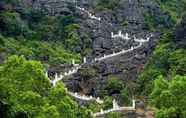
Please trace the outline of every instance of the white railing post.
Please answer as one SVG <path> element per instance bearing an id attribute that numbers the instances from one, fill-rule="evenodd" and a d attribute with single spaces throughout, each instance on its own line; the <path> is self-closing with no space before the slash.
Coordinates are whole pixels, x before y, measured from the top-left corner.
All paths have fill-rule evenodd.
<path id="1" fill-rule="evenodd" d="M 83 63 L 86 63 L 86 57 L 83 58 Z"/>
<path id="2" fill-rule="evenodd" d="M 120 30 L 119 29 L 118 36 L 122 37 L 122 31 Z"/>
<path id="3" fill-rule="evenodd" d="M 111 32 L 111 38 L 114 38 L 114 34 L 115 33 Z"/>
<path id="4" fill-rule="evenodd" d="M 46 70 L 45 76 L 48 77 L 48 72 Z"/>
<path id="5" fill-rule="evenodd" d="M 58 78 L 57 72 L 55 75 L 55 80 L 59 79 Z"/>
<path id="6" fill-rule="evenodd" d="M 132 106 L 134 110 L 136 106 L 135 105 L 135 100 L 133 98 L 132 105 Z"/>
<path id="7" fill-rule="evenodd" d="M 103 109 L 100 110 L 101 114 L 103 114 Z"/>
<path id="8" fill-rule="evenodd" d="M 119 106 L 115 99 L 113 101 L 113 108 L 114 110 L 119 108 Z"/>
<path id="9" fill-rule="evenodd" d="M 72 63 L 72 65 L 75 65 L 75 60 L 73 58 Z"/>

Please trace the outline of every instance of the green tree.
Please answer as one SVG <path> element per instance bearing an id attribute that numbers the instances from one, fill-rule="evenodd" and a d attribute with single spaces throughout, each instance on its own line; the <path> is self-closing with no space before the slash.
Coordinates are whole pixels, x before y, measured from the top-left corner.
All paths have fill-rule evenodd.
<path id="1" fill-rule="evenodd" d="M 110 113 L 106 115 L 106 118 L 126 118 L 124 117 L 123 117 L 121 113 L 114 112 L 116 113 L 112 112 L 114 113 Z"/>
<path id="2" fill-rule="evenodd" d="M 173 75 L 179 74 L 180 75 L 185 75 L 186 73 L 186 51 L 183 49 L 179 49 L 171 53 L 170 54 L 169 60 L 171 69 L 170 69 Z"/>
<path id="3" fill-rule="evenodd" d="M 23 57 L 11 56 L 2 66 L 0 72 L 0 84 L 1 92 L 0 98 L 1 102 L 6 104 L 10 107 L 9 109 L 9 113 L 7 114 L 12 114 L 11 118 L 12 117 L 18 117 L 20 113 L 24 114 L 28 117 L 32 117 L 36 115 L 40 108 L 44 103 L 43 104 L 42 98 L 48 94 L 49 94 L 49 90 L 51 86 L 47 78 L 45 77 L 42 65 L 38 62 L 34 61 L 26 61 Z"/>
<path id="4" fill-rule="evenodd" d="M 112 9 L 116 8 L 119 4 L 120 0 L 98 0 L 97 3 L 98 1 L 97 7 L 96 5 L 97 9 L 101 10 L 106 9 Z"/>
<path id="5" fill-rule="evenodd" d="M 22 117 L 27 118 L 62 118 L 60 117 L 67 118 L 78 118 L 76 117 L 86 118 L 90 117 L 90 111 L 86 109 L 83 109 L 67 95 L 67 94 L 62 83 L 59 83 L 53 88 L 48 79 L 45 75 L 44 69 L 41 63 L 36 61 L 27 61 L 24 57 L 12 56 L 0 67 L 0 104 L 2 117 L 11 118 L 18 118 Z"/>
<path id="6" fill-rule="evenodd" d="M 103 109 L 107 110 L 108 109 L 112 108 L 113 106 L 113 101 L 112 97 L 106 96 L 104 99 Z"/>
<path id="7" fill-rule="evenodd" d="M 121 100 L 122 104 L 126 105 L 130 105 L 131 101 L 129 97 L 129 94 L 127 89 L 125 87 L 121 92 Z"/>
<path id="8" fill-rule="evenodd" d="M 106 89 L 108 94 L 111 95 L 115 93 L 121 93 L 121 91 L 123 88 L 124 87 L 122 81 L 121 81 L 117 78 L 113 76 L 110 76 L 109 78 L 105 89 Z"/>
<path id="9" fill-rule="evenodd" d="M 152 101 L 151 102 L 157 109 L 156 113 L 156 117 L 159 118 L 186 118 L 185 112 L 186 110 L 186 100 L 185 102 L 186 96 L 186 76 L 176 76 L 170 81 L 165 80 L 162 76 L 159 79 L 155 80 L 154 84 L 154 88 L 152 93 L 151 96 Z"/>
<path id="10" fill-rule="evenodd" d="M 0 13 L 0 22 L 1 26 L 0 29 L 5 35 L 16 36 L 22 35 L 24 36 L 28 34 L 29 32 L 29 28 L 27 26 L 20 17 L 20 14 L 19 14 L 15 12 L 11 12 L 8 11 Z"/>

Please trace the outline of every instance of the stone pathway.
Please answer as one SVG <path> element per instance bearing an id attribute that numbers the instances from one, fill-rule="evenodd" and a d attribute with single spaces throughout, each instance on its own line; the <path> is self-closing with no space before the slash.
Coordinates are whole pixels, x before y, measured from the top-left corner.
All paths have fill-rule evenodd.
<path id="1" fill-rule="evenodd" d="M 113 108 L 106 110 L 102 110 L 101 108 L 100 112 L 94 113 L 93 116 L 98 117 L 98 116 L 102 116 L 109 113 L 113 112 L 126 111 L 135 111 L 135 100 L 133 100 L 132 105 L 133 106 L 125 107 L 120 107 L 114 99 L 113 101 Z"/>
<path id="2" fill-rule="evenodd" d="M 118 52 L 114 52 L 111 54 L 105 55 L 102 57 L 98 57 L 93 59 L 92 62 L 104 61 L 104 60 L 117 56 L 131 52 L 141 47 L 144 43 L 149 42 L 149 41 L 152 36 L 152 35 L 147 37 L 146 39 L 140 38 L 142 39 L 139 39 L 134 36 L 134 38 L 130 37 L 128 33 L 124 34 L 122 34 L 122 31 L 118 31 L 118 34 L 113 34 L 115 33 L 111 32 L 111 39 L 120 38 L 124 40 L 133 40 L 138 43 L 138 45 L 133 47 L 134 46 L 129 47 L 131 48 L 126 50 L 124 49 Z M 54 80 L 50 80 L 50 81 L 54 87 L 55 85 L 56 87 L 56 83 L 62 80 L 64 77 L 72 75 L 78 72 L 78 68 L 79 70 L 82 66 L 83 65 L 87 63 L 85 56 L 83 59 L 83 63 L 81 65 L 79 64 L 75 64 L 75 62 L 76 61 L 72 60 L 72 65 L 73 63 L 74 67 L 68 71 L 62 74 L 55 74 L 55 76 Z M 120 107 L 114 99 L 113 102 L 113 107 L 112 109 L 104 110 L 106 111 L 102 110 L 100 112 L 92 114 L 95 116 L 101 116 L 108 113 L 112 112 L 125 111 L 131 111 L 135 110 L 135 100 L 133 100 L 133 105 L 129 107 Z M 100 104 L 102 104 L 104 101 L 99 98 L 95 98 L 91 96 L 81 95 L 80 94 L 71 92 L 66 89 L 67 93 L 71 96 L 77 99 L 79 99 L 85 101 L 95 101 Z M 100 22 L 101 22 L 101 17 L 97 17 L 88 11 L 83 8 L 79 7 L 75 7 L 79 10 L 80 10 L 85 13 L 89 15 L 88 16 L 90 19 L 97 20 Z M 48 77 L 48 73 L 46 73 L 47 78 Z"/>

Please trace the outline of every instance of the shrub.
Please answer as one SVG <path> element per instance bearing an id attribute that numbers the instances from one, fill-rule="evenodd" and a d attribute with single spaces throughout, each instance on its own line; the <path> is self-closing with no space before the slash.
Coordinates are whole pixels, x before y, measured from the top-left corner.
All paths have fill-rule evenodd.
<path id="1" fill-rule="evenodd" d="M 15 36 L 24 35 L 22 36 L 26 35 L 26 34 L 29 30 L 25 23 L 22 21 L 19 14 L 14 12 L 13 13 L 11 12 L 4 12 L 0 13 L 0 23 L 1 27 L 0 30 L 6 35 Z"/>
<path id="2" fill-rule="evenodd" d="M 109 78 L 105 89 L 106 89 L 108 94 L 111 95 L 117 93 L 121 93 L 122 88 L 123 90 L 123 85 L 122 81 L 118 80 L 119 79 L 113 76 L 110 76 Z"/>

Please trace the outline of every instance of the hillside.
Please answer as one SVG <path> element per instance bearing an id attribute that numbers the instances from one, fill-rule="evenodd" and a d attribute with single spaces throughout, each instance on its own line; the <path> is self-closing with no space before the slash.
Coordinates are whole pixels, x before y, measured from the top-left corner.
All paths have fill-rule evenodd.
<path id="1" fill-rule="evenodd" d="M 2 0 L 0 3 L 0 94 L 0 117 L 5 118 L 17 118 L 21 117 L 30 118 L 82 118 L 95 117 L 118 118 L 128 117 L 129 118 L 145 118 L 150 117 L 165 118 L 185 118 L 186 114 L 185 102 L 186 92 L 185 94 L 186 54 L 185 29 L 186 21 L 184 13 L 186 9 L 186 0 L 98 0 L 54 0 Z"/>

